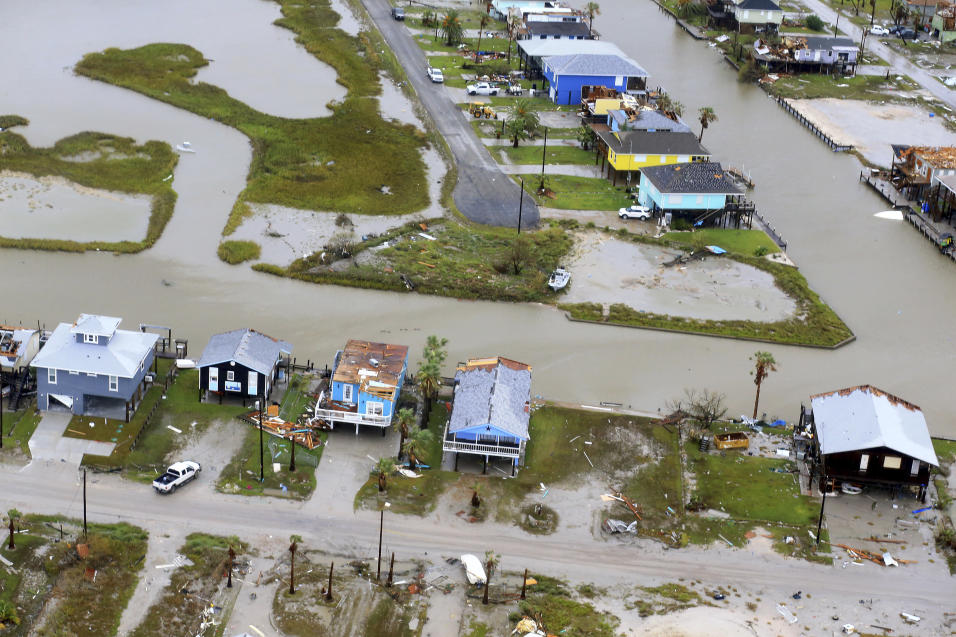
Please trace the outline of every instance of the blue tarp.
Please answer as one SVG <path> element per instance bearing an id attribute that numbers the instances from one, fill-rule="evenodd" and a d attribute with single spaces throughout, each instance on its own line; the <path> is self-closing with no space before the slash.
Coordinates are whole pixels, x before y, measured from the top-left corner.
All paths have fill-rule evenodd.
<path id="1" fill-rule="evenodd" d="M 782 419 L 778 419 L 769 424 L 768 426 L 775 427 L 782 427 L 786 426 L 787 423 L 783 420 Z"/>
<path id="2" fill-rule="evenodd" d="M 710 245 L 705 247 L 714 254 L 725 254 L 726 250 L 715 245 Z"/>

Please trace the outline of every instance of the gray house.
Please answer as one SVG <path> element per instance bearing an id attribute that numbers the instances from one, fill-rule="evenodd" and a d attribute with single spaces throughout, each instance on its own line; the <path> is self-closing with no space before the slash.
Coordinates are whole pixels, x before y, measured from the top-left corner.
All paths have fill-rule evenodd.
<path id="1" fill-rule="evenodd" d="M 488 461 L 493 457 L 509 460 L 512 476 L 523 459 L 526 443 L 529 439 L 531 366 L 501 357 L 483 359 L 472 359 L 457 368 L 455 378 L 454 401 L 443 439 L 443 451 L 455 452 L 455 467 L 457 471 L 459 453 L 469 454 L 483 458 L 483 471 L 487 470 Z"/>
<path id="2" fill-rule="evenodd" d="M 205 391 L 219 395 L 220 402 L 224 394 L 243 398 L 264 395 L 269 398 L 274 383 L 279 377 L 279 369 L 293 350 L 289 343 L 273 338 L 255 330 L 246 328 L 214 335 L 210 339 L 197 364 L 200 372 L 199 387 L 201 393 Z"/>
<path id="3" fill-rule="evenodd" d="M 825 65 L 832 65 L 836 63 L 842 63 L 848 65 L 856 65 L 858 50 L 858 45 L 848 38 L 842 37 L 806 37 L 806 48 L 794 50 L 794 60 L 803 63 L 817 63 Z"/>
<path id="4" fill-rule="evenodd" d="M 159 337 L 155 334 L 117 329 L 122 319 L 104 316 L 81 314 L 74 324 L 62 323 L 58 325 L 45 345 L 33 359 L 31 366 L 36 369 L 38 406 L 42 410 L 64 408 L 75 414 L 130 418 L 145 389 L 147 375 L 154 359 L 154 346 Z"/>

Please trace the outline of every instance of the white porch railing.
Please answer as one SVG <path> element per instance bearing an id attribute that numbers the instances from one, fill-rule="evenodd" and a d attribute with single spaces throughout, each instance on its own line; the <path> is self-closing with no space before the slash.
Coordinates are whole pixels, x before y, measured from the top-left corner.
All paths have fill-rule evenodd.
<path id="1" fill-rule="evenodd" d="M 446 440 L 443 441 L 443 450 L 448 451 L 469 453 L 492 456 L 515 458 L 519 457 L 520 453 L 520 447 L 491 445 L 457 441 Z"/>
<path id="2" fill-rule="evenodd" d="M 316 408 L 314 414 L 317 417 L 325 420 L 334 428 L 335 423 L 345 423 L 357 425 L 364 425 L 384 428 L 390 426 L 391 420 L 389 417 L 328 409 Z"/>

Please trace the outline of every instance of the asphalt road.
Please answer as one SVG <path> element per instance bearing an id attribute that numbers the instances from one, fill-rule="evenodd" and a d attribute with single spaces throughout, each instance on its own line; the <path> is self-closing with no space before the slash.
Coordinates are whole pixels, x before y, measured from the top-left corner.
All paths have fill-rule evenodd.
<path id="1" fill-rule="evenodd" d="M 919 609 L 926 615 L 941 615 L 942 610 L 951 610 L 956 587 L 941 564 L 936 569 L 859 567 L 851 568 L 828 567 L 771 555 L 753 555 L 749 550 L 666 550 L 654 543 L 639 546 L 615 541 L 595 541 L 588 532 L 566 532 L 544 537 L 531 537 L 515 527 L 492 524 L 471 525 L 435 514 L 425 518 L 387 514 L 384 525 L 386 554 L 395 550 L 401 559 L 418 558 L 437 563 L 441 558 L 493 549 L 502 556 L 502 568 L 514 571 L 524 568 L 601 586 L 642 585 L 652 581 L 699 580 L 710 586 L 733 586 L 759 592 L 767 598 L 785 600 L 795 590 L 812 593 L 813 597 L 853 608 L 861 598 L 872 599 L 875 607 L 894 615 L 898 610 Z M 325 457 L 317 476 L 321 486 L 307 503 L 268 498 L 223 495 L 213 491 L 214 475 L 203 475 L 196 482 L 170 496 L 156 495 L 148 485 L 125 481 L 115 475 L 90 475 L 88 490 L 89 520 L 99 522 L 125 521 L 141 526 L 157 537 L 174 529 L 186 534 L 194 531 L 239 536 L 256 542 L 256 538 L 284 538 L 299 532 L 309 546 L 335 554 L 374 557 L 377 545 L 379 515 L 373 511 L 352 511 L 352 492 L 342 492 L 333 478 L 348 467 L 339 458 Z M 4 486 L 4 507 L 25 511 L 82 517 L 82 487 L 74 466 L 52 460 L 34 462 L 26 467 L 0 464 L 0 479 Z"/>
<path id="2" fill-rule="evenodd" d="M 386 0 L 362 0 L 367 11 L 404 68 L 412 86 L 451 150 L 458 172 L 458 179 L 453 195 L 459 211 L 472 221 L 483 224 L 516 228 L 518 223 L 520 188 L 503 172 L 482 144 L 460 109 L 448 99 L 442 86 L 434 84 L 425 76 L 426 58 L 402 23 L 391 18 L 390 6 Z M 538 209 L 533 199 L 525 193 L 521 213 L 521 228 L 535 227 L 540 219 Z M 466 93 L 462 90 L 463 102 Z"/>

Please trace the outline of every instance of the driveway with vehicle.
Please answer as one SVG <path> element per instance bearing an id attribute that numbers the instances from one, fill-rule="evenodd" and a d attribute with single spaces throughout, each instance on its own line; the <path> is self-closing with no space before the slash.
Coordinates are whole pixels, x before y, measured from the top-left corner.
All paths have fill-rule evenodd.
<path id="1" fill-rule="evenodd" d="M 496 226 L 517 227 L 519 203 L 523 197 L 523 205 L 521 227 L 528 228 L 536 226 L 539 219 L 538 207 L 531 196 L 522 192 L 518 185 L 504 173 L 478 138 L 470 123 L 471 118 L 446 96 L 444 90 L 434 86 L 431 80 L 418 70 L 428 65 L 424 55 L 401 22 L 392 19 L 390 5 L 384 0 L 362 0 L 369 15 L 406 71 L 408 80 L 451 150 L 458 172 L 458 179 L 453 195 L 457 209 L 471 221 Z"/>

